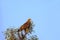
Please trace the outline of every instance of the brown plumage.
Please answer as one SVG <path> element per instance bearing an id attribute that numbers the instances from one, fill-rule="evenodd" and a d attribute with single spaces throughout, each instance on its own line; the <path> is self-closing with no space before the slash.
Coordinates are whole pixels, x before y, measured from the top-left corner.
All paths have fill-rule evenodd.
<path id="1" fill-rule="evenodd" d="M 31 25 L 31 19 L 28 19 L 27 22 L 22 25 L 18 30 L 18 32 L 22 31 L 23 29 L 27 34 L 29 31 L 29 29 Z"/>

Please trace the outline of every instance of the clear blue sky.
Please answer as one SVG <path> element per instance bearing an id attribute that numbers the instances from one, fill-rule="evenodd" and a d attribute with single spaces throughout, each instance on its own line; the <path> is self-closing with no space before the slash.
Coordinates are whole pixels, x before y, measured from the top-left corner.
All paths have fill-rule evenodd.
<path id="1" fill-rule="evenodd" d="M 60 40 L 60 0 L 0 0 L 0 36 L 0 40 L 4 40 L 3 33 L 2 35 L 1 31 L 3 31 L 7 28 L 11 26 L 13 26 L 15 27 L 13 28 L 18 27 L 24 23 L 28 18 L 31 18 L 33 21 L 35 25 L 35 29 L 34 27 L 35 31 L 35 34 L 37 34 L 39 38 L 39 40 Z"/>

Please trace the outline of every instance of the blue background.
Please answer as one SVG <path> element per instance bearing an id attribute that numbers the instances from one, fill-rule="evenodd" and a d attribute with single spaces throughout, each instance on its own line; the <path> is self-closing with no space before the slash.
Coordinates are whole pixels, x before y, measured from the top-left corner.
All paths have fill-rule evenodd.
<path id="1" fill-rule="evenodd" d="M 3 33 L 2 32 L 4 31 L 8 28 L 13 26 L 15 28 L 19 27 L 29 18 L 31 18 L 33 21 L 35 25 L 34 30 L 35 30 L 35 34 L 38 36 L 39 40 L 60 40 L 60 0 L 0 0 L 0 40 L 5 40 L 4 37 Z"/>

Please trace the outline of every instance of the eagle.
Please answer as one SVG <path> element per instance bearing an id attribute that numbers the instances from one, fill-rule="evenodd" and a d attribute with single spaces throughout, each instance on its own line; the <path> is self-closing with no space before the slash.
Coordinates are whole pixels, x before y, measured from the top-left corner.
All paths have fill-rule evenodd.
<path id="1" fill-rule="evenodd" d="M 31 34 L 32 28 L 32 22 L 30 18 L 18 29 L 18 32 L 20 32 L 24 30 L 26 34 L 30 32 Z"/>

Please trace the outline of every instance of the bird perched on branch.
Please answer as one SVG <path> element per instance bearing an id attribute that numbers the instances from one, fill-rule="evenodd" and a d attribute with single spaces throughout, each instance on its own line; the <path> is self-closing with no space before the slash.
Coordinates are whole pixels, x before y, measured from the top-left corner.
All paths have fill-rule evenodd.
<path id="1" fill-rule="evenodd" d="M 32 22 L 30 18 L 18 29 L 18 32 L 20 32 L 24 30 L 26 34 L 31 30 L 32 26 Z"/>

